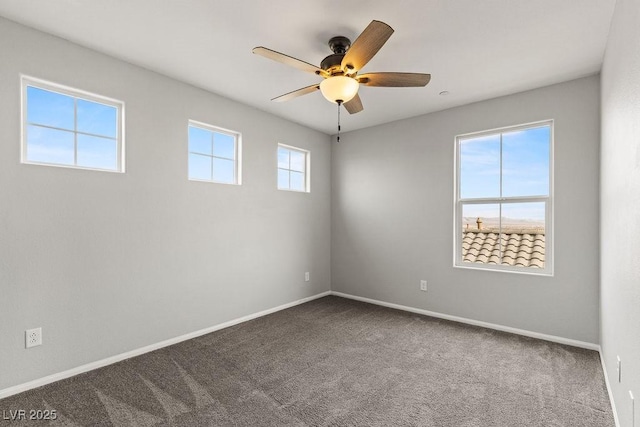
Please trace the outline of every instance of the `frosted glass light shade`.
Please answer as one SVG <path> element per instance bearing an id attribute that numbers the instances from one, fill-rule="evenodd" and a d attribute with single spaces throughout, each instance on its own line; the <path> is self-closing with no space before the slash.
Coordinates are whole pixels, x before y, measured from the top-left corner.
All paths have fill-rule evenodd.
<path id="1" fill-rule="evenodd" d="M 348 102 L 357 94 L 359 88 L 359 84 L 354 78 L 343 76 L 334 76 L 325 79 L 320 84 L 320 90 L 324 97 L 330 102 L 337 103 L 337 101 Z"/>

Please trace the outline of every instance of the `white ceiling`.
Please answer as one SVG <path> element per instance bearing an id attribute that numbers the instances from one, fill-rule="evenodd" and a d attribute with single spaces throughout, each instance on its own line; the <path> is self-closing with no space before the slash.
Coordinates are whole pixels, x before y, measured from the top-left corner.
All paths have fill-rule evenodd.
<path id="1" fill-rule="evenodd" d="M 431 83 L 425 88 L 391 88 L 361 87 L 360 93 L 365 110 L 355 115 L 342 114 L 342 130 L 348 131 L 564 81 L 596 73 L 600 70 L 615 0 L 321 0 L 29 0 L 1 0 L 0 7 L 1 16 L 69 40 L 329 134 L 336 133 L 337 107 L 325 100 L 319 92 L 282 103 L 270 102 L 271 98 L 320 81 L 318 77 L 250 53 L 254 46 L 264 46 L 317 65 L 330 51 L 326 42 L 334 35 L 345 35 L 353 41 L 373 18 L 385 22 L 396 30 L 388 42 L 362 71 L 395 71 L 432 73 Z M 438 94 L 449 90 L 448 97 Z"/>

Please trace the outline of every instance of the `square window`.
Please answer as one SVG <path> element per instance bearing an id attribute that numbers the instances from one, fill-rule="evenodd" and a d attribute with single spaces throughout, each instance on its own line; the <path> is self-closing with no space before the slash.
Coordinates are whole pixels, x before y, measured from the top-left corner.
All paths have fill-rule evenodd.
<path id="1" fill-rule="evenodd" d="M 120 172 L 124 172 L 124 142 L 122 125 L 124 105 L 122 102 L 52 83 L 23 76 L 21 80 L 23 117 L 22 129 L 22 162 L 26 163 Z"/>
<path id="2" fill-rule="evenodd" d="M 277 165 L 278 177 L 277 181 L 278 189 L 283 190 L 288 190 L 302 192 L 310 192 L 308 174 L 310 158 L 310 151 L 288 146 L 282 144 L 278 144 L 277 160 Z"/>
<path id="3" fill-rule="evenodd" d="M 455 266 L 468 267 L 552 275 L 551 237 L 552 205 L 552 149 L 553 121 L 548 121 L 456 137 L 456 155 L 457 161 Z"/>
<path id="4" fill-rule="evenodd" d="M 240 134 L 235 132 L 222 129 L 206 124 L 193 121 L 189 121 L 188 130 L 188 178 L 192 180 L 231 184 L 240 184 L 239 162 L 240 152 Z"/>

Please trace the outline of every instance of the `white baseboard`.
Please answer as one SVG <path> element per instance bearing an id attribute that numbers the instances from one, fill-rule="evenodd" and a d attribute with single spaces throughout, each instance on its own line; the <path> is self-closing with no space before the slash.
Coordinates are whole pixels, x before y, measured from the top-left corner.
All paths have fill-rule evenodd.
<path id="1" fill-rule="evenodd" d="M 597 344 L 550 335 L 525 330 L 471 319 L 440 313 L 412 307 L 377 300 L 343 293 L 334 291 L 331 291 L 331 295 L 360 301 L 391 308 L 415 313 L 443 319 L 487 328 L 515 334 L 582 348 L 599 351 L 599 345 Z"/>
<path id="2" fill-rule="evenodd" d="M 311 301 L 331 294 L 330 290 L 318 294 L 285 304 L 269 309 L 248 315 L 206 328 L 143 347 L 64 371 L 4 389 L 0 390 L 0 399 L 4 398 L 29 390 L 96 369 L 127 359 L 197 337 L 244 322 Z"/>
<path id="3" fill-rule="evenodd" d="M 74 368 L 15 386 L 0 390 L 0 399 L 42 386 L 115 363 L 133 357 L 175 344 L 263 316 L 320 298 L 328 295 L 332 295 L 424 315 L 516 334 L 598 351 L 599 352 L 610 402 L 616 426 L 620 427 L 616 409 L 600 345 L 514 328 L 430 311 L 426 310 L 333 291 L 327 291 L 319 294 L 235 319 L 207 328 L 176 337 Z"/>
<path id="4" fill-rule="evenodd" d="M 599 350 L 600 359 L 603 371 L 607 390 L 609 399 L 611 405 L 615 423 L 615 427 L 620 427 L 619 419 L 617 413 L 612 391 L 606 367 L 604 360 L 604 356 L 600 345 L 599 347 L 598 352 Z"/>

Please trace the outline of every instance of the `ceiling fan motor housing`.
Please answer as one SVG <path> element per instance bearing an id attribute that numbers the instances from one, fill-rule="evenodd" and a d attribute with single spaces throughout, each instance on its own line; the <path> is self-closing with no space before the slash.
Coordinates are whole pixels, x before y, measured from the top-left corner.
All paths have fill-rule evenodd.
<path id="1" fill-rule="evenodd" d="M 351 41 L 347 37 L 341 36 L 336 36 L 329 40 L 328 44 L 330 48 L 334 53 L 334 54 L 328 56 L 322 60 L 321 64 L 321 68 L 325 70 L 330 72 L 334 72 L 341 71 L 341 63 L 344 56 L 346 52 L 351 45 Z"/>
<path id="2" fill-rule="evenodd" d="M 332 54 L 323 59 L 321 63 L 321 68 L 333 74 L 337 71 L 341 71 L 341 63 L 343 58 L 345 54 Z"/>

